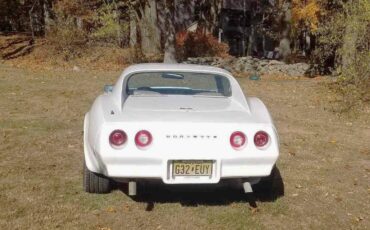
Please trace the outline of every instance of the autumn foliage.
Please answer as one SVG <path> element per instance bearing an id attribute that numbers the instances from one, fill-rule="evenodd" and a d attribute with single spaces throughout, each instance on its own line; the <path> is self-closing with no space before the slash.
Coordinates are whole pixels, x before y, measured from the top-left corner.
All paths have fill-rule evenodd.
<path id="1" fill-rule="evenodd" d="M 188 57 L 199 57 L 210 56 L 225 57 L 229 55 L 228 53 L 229 49 L 228 45 L 224 43 L 220 43 L 212 34 L 207 34 L 200 30 L 193 32 L 183 31 L 176 34 L 176 44 L 177 54 L 179 59 L 185 59 Z"/>
<path id="2" fill-rule="evenodd" d="M 316 31 L 319 25 L 320 7 L 319 3 L 315 0 L 293 0 L 292 3 L 292 19 L 293 27 L 297 29 L 303 26 L 309 29 L 314 32 L 315 31 Z"/>

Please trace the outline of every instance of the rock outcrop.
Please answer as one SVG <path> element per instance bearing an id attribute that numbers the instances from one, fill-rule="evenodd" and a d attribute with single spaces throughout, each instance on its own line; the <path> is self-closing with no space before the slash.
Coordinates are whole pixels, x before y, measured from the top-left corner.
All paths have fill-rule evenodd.
<path id="1" fill-rule="evenodd" d="M 249 57 L 230 58 L 206 57 L 189 58 L 183 63 L 205 65 L 209 65 L 223 68 L 229 71 L 234 72 L 242 72 L 254 74 L 267 75 L 280 75 L 296 77 L 299 76 L 304 76 L 308 71 L 310 67 L 308 64 L 304 63 L 287 64 L 281 61 L 273 60 L 259 59 L 247 56 Z"/>

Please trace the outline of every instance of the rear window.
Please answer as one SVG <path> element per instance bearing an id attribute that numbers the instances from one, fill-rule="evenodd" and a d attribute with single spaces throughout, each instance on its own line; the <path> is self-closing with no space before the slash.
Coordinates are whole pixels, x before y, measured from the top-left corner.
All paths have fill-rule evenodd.
<path id="1" fill-rule="evenodd" d="M 185 95 L 212 96 L 221 96 L 226 97 L 231 96 L 230 82 L 226 77 L 219 75 L 204 73 L 176 72 L 147 72 L 143 73 L 137 73 L 130 76 L 127 82 L 126 89 L 128 95 L 141 95 L 145 94 L 151 95 L 151 94 Z"/>

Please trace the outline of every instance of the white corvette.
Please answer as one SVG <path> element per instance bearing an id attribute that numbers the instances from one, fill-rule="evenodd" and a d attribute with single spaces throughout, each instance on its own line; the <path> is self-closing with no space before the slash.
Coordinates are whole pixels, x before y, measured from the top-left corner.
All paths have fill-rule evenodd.
<path id="1" fill-rule="evenodd" d="M 275 166 L 279 153 L 278 135 L 270 115 L 262 101 L 254 97 L 245 97 L 238 83 L 229 72 L 219 68 L 182 64 L 140 64 L 127 67 L 114 86 L 106 87 L 105 92 L 95 100 L 89 112 L 85 114 L 84 127 L 84 191 L 92 193 L 106 193 L 111 190 L 113 181 L 129 182 L 129 195 L 136 195 L 136 182 L 158 179 L 167 184 L 216 184 L 227 179 L 236 179 L 244 188 L 245 192 L 252 192 L 255 183 L 273 184 L 273 180 L 267 180 L 274 172 Z"/>

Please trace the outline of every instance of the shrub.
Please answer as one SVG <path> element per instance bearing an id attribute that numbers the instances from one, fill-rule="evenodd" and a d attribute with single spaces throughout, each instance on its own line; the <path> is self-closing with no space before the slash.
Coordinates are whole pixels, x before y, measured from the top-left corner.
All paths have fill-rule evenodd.
<path id="1" fill-rule="evenodd" d="M 207 34 L 200 30 L 195 31 L 197 32 L 187 32 L 185 31 L 177 33 L 176 38 L 176 45 L 177 57 L 179 60 L 183 60 L 189 57 L 199 57 L 210 56 L 225 57 L 229 56 L 228 54 L 229 48 L 227 44 L 218 42 L 217 38 L 216 38 L 210 34 Z"/>
<path id="2" fill-rule="evenodd" d="M 341 95 L 340 106 L 340 111 L 349 110 L 361 102 L 370 102 L 370 45 L 368 40 L 370 37 L 370 2 L 367 0 L 355 0 L 347 3 L 343 5 L 343 9 L 336 11 L 331 18 L 326 21 L 318 30 L 319 35 L 316 53 L 316 57 L 322 66 L 326 66 L 331 65 L 335 68 L 338 79 L 332 87 Z"/>
<path id="3" fill-rule="evenodd" d="M 124 33 L 128 34 L 129 28 L 128 23 L 122 23 L 120 24 L 115 3 L 109 4 L 105 3 L 99 8 L 93 18 L 94 23 L 96 28 L 91 35 L 91 38 L 94 40 L 100 41 L 108 43 L 114 43 L 120 46 L 122 45 L 121 42 Z"/>
<path id="4" fill-rule="evenodd" d="M 83 48 L 87 42 L 87 33 L 84 31 L 77 28 L 74 22 L 71 18 L 67 18 L 66 20 L 60 21 L 56 24 L 51 27 L 49 32 L 48 32 L 46 37 L 48 41 L 52 46 L 57 53 L 62 54 L 66 61 L 70 59 L 80 55 L 80 52 Z"/>
<path id="5" fill-rule="evenodd" d="M 54 10 L 55 18 L 50 26 L 49 30 L 46 34 L 46 38 L 49 43 L 58 54 L 62 54 L 66 61 L 70 59 L 81 55 L 81 51 L 87 43 L 88 39 L 88 34 L 82 27 L 83 18 L 89 13 L 78 0 L 58 0 L 55 4 Z M 78 26 L 78 20 L 80 20 L 80 29 Z"/>

